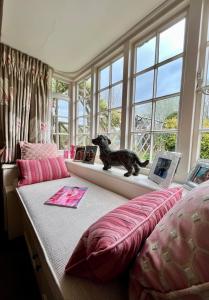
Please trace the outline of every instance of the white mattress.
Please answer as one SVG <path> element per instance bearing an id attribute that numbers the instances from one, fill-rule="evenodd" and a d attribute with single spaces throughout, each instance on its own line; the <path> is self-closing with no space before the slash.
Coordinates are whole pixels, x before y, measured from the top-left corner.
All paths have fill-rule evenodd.
<path id="1" fill-rule="evenodd" d="M 126 202 L 126 198 L 106 190 L 87 181 L 73 175 L 72 177 L 25 186 L 21 187 L 17 189 L 20 198 L 23 203 L 29 218 L 35 230 L 46 258 L 46 260 L 63 296 L 64 299 L 75 300 L 118 300 L 127 299 L 126 284 L 121 279 L 107 284 L 96 284 L 91 281 L 67 275 L 64 274 L 64 268 L 69 259 L 83 232 L 94 222 L 100 217 L 109 211 Z M 85 196 L 81 201 L 77 209 L 63 207 L 44 205 L 43 203 L 59 189 L 65 185 L 76 186 L 87 186 L 88 190 Z"/>

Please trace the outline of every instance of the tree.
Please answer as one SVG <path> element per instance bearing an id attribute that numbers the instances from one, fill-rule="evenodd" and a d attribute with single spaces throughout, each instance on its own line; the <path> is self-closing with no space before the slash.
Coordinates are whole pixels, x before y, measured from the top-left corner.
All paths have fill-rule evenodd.
<path id="1" fill-rule="evenodd" d="M 52 81 L 52 92 L 55 93 L 68 94 L 68 90 L 69 86 L 67 83 L 57 80 L 53 78 Z"/>
<path id="2" fill-rule="evenodd" d="M 200 148 L 200 158 L 205 159 L 209 159 L 209 133 L 204 133 L 202 136 Z M 209 118 L 207 117 L 205 117 L 203 121 L 203 128 L 209 128 Z"/>
<path id="3" fill-rule="evenodd" d="M 205 159 L 209 159 L 209 133 L 204 133 L 202 137 L 200 148 L 200 158 Z"/>

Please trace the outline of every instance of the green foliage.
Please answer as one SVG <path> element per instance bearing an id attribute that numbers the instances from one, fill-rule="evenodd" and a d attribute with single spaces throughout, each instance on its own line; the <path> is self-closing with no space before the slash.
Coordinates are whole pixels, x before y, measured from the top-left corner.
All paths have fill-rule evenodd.
<path id="1" fill-rule="evenodd" d="M 52 92 L 55 93 L 68 94 L 68 90 L 69 86 L 67 83 L 57 80 L 53 78 L 52 81 Z"/>
<path id="2" fill-rule="evenodd" d="M 205 135 L 204 133 L 201 140 L 200 151 L 200 158 L 205 159 L 209 159 L 209 133 L 205 133 Z"/>
<path id="3" fill-rule="evenodd" d="M 100 127 L 102 132 L 107 132 L 108 130 L 108 113 L 107 109 L 108 109 L 106 100 L 102 99 L 100 99 L 99 104 L 99 111 L 102 112 L 102 113 L 104 117 L 102 118 L 100 118 Z M 121 121 L 121 112 L 117 110 L 112 110 L 111 113 L 111 128 L 114 129 L 120 129 Z"/>

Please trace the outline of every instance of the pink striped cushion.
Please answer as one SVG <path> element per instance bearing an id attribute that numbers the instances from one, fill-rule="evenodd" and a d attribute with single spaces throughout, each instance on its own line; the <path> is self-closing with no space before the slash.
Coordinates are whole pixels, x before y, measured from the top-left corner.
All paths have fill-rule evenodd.
<path id="1" fill-rule="evenodd" d="M 54 157 L 56 158 L 52 158 L 33 160 L 17 160 L 17 165 L 19 169 L 20 176 L 18 184 L 18 186 L 20 186 L 37 183 L 39 182 L 51 180 L 58 179 L 69 176 L 69 173 L 66 167 L 63 157 Z"/>
<path id="2" fill-rule="evenodd" d="M 42 159 L 51 157 L 55 157 L 58 155 L 57 150 L 57 145 L 55 144 L 47 143 L 49 144 L 35 143 L 30 143 L 21 141 L 19 144 L 20 145 L 21 153 L 21 159 Z"/>
<path id="3" fill-rule="evenodd" d="M 105 215 L 92 225 L 85 231 L 65 268 L 66 273 L 88 278 L 98 282 L 106 282 L 116 277 L 121 273 L 126 270 L 130 263 L 136 255 L 144 241 L 154 228 L 163 216 L 181 197 L 182 192 L 180 188 L 170 188 L 165 190 L 155 191 L 136 198 L 117 208 Z"/>

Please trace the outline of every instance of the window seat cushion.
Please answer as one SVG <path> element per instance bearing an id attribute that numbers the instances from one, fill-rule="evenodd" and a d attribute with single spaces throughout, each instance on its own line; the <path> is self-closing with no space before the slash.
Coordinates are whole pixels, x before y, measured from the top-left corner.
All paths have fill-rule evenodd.
<path id="1" fill-rule="evenodd" d="M 83 232 L 100 217 L 120 205 L 127 203 L 128 199 L 117 194 L 100 187 L 72 174 L 71 177 L 22 186 L 17 189 L 23 208 L 26 213 L 27 218 L 32 225 L 33 230 L 42 250 L 44 259 L 48 266 L 47 270 L 52 276 L 54 280 L 50 281 L 52 292 L 55 288 L 55 285 L 62 295 L 62 299 L 103 300 L 127 300 L 127 277 L 119 280 L 115 280 L 106 284 L 96 284 L 90 280 L 79 278 L 75 276 L 69 276 L 65 274 L 65 267 Z M 85 197 L 81 200 L 77 209 L 55 206 L 44 205 L 44 202 L 64 186 L 81 186 L 88 187 Z"/>

